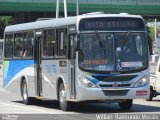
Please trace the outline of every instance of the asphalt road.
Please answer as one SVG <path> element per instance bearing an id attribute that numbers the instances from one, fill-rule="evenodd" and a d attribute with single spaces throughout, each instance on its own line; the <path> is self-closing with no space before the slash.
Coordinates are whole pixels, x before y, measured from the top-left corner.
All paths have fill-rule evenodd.
<path id="1" fill-rule="evenodd" d="M 21 97 L 9 92 L 5 90 L 1 87 L 0 90 L 0 114 L 4 115 L 7 114 L 12 114 L 24 117 L 24 118 L 28 119 L 28 117 L 30 117 L 36 119 L 42 118 L 43 120 L 43 117 L 50 119 L 51 118 L 71 120 L 79 119 L 83 118 L 83 119 L 87 118 L 87 119 L 97 119 L 95 115 L 100 113 L 103 114 L 128 114 L 159 114 L 160 116 L 160 96 L 159 96 L 155 98 L 151 102 L 139 99 L 135 100 L 134 99 L 134 104 L 131 110 L 129 111 L 121 111 L 119 108 L 118 104 L 95 103 L 81 103 L 73 105 L 73 107 L 72 111 L 66 112 L 59 110 L 58 102 L 57 101 L 49 100 L 45 100 L 40 104 L 29 105 L 29 106 L 23 104 L 22 101 Z M 89 113 L 90 117 L 90 118 L 88 116 Z"/>

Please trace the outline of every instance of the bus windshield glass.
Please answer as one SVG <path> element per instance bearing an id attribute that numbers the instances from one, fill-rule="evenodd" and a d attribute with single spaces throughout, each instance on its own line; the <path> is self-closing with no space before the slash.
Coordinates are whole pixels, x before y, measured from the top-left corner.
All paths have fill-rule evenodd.
<path id="1" fill-rule="evenodd" d="M 123 72 L 137 70 L 146 68 L 148 65 L 148 51 L 146 41 L 146 33 L 144 32 L 114 32 L 110 33 L 106 32 L 94 32 L 90 33 L 81 33 L 80 35 L 79 50 L 79 67 L 88 71 L 100 71 L 98 72 L 105 71 L 109 72 L 118 71 L 125 71 Z"/>

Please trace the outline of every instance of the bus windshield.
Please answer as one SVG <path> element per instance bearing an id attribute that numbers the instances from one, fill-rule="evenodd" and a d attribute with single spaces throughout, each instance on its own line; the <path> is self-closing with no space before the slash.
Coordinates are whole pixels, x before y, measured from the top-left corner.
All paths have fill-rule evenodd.
<path id="1" fill-rule="evenodd" d="M 146 41 L 146 33 L 144 32 L 116 32 L 112 33 L 104 32 L 96 32 L 92 33 L 82 33 L 80 34 L 79 55 L 79 64 L 80 68 L 82 68 L 88 71 L 100 71 L 98 72 L 105 71 L 109 72 L 118 71 L 130 71 L 142 69 L 146 68 L 148 65 L 148 51 Z"/>

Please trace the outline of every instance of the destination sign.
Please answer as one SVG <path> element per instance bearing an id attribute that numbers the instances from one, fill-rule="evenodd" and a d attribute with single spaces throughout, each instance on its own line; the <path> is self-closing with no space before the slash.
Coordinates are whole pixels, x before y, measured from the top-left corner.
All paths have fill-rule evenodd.
<path id="1" fill-rule="evenodd" d="M 80 31 L 84 31 L 101 30 L 117 31 L 120 30 L 144 30 L 145 28 L 145 26 L 143 20 L 139 18 L 124 18 L 114 17 L 110 18 L 107 17 L 103 18 L 86 18 L 81 20 L 79 25 L 79 29 Z"/>

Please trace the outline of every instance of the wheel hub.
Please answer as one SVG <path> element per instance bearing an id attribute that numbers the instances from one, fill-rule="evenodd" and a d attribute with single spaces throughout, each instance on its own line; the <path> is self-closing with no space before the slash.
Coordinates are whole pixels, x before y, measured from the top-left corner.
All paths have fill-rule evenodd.
<path id="1" fill-rule="evenodd" d="M 66 100 L 66 93 L 63 88 L 60 92 L 60 96 L 59 96 L 61 104 L 64 104 Z"/>
<path id="2" fill-rule="evenodd" d="M 24 85 L 23 90 L 23 97 L 25 101 L 27 98 L 27 87 L 28 86 Z"/>

